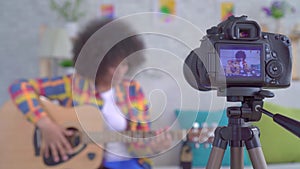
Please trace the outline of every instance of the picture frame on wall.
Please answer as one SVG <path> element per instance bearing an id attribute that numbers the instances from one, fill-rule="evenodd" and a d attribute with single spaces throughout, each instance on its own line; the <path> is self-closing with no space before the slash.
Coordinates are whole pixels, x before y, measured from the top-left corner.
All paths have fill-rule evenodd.
<path id="1" fill-rule="evenodd" d="M 220 1 L 220 15 L 221 13 L 220 17 L 221 21 L 223 21 L 227 19 L 229 17 L 233 15 L 234 15 L 235 9 L 235 5 L 233 1 Z"/>
<path id="2" fill-rule="evenodd" d="M 153 1 L 153 8 L 154 8 L 153 12 L 157 12 L 158 14 L 156 19 L 163 23 L 169 23 L 173 21 L 172 16 L 172 15 L 176 15 L 178 11 L 178 3 L 180 3 L 176 0 L 157 0 Z"/>
<path id="3" fill-rule="evenodd" d="M 99 0 L 98 3 L 97 14 L 98 16 L 107 18 L 111 18 L 111 19 L 116 17 L 116 5 L 114 1 L 115 0 Z"/>

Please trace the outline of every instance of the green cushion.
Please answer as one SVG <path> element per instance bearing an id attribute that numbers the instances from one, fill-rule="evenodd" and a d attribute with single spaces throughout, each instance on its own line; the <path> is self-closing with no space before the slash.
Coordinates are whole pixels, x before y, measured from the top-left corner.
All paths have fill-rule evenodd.
<path id="1" fill-rule="evenodd" d="M 258 126 L 261 132 L 261 138 L 260 136 L 263 151 L 266 159 L 267 163 L 281 163 L 296 162 L 300 162 L 300 139 L 283 128 L 276 123 L 269 117 L 265 115 L 262 115 L 262 119 L 258 122 L 253 125 Z M 270 103 L 265 103 L 264 108 L 274 114 L 278 113 L 291 118 L 295 119 L 299 121 L 300 119 L 300 109 L 295 109 L 284 107 Z"/>

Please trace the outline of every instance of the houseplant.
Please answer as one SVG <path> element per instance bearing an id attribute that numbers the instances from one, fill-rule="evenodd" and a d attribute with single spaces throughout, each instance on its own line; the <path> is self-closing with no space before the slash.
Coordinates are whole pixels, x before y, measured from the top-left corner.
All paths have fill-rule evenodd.
<path id="1" fill-rule="evenodd" d="M 65 73 L 70 74 L 74 73 L 73 63 L 72 59 L 63 59 L 59 64 L 63 69 Z"/>
<path id="2" fill-rule="evenodd" d="M 65 26 L 68 33 L 71 38 L 75 38 L 78 30 L 78 23 L 79 19 L 83 17 L 85 14 L 80 8 L 83 1 L 84 0 L 65 0 L 61 1 L 55 0 L 50 0 L 50 8 L 58 14 L 66 23 L 66 25 Z"/>

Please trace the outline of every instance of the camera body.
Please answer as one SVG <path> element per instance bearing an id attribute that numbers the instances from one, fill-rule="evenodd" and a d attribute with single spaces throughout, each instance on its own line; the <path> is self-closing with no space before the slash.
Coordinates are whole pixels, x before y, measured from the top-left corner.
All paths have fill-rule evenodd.
<path id="1" fill-rule="evenodd" d="M 184 73 L 186 79 L 191 86 L 199 90 L 204 91 L 215 89 L 234 87 L 248 87 L 271 88 L 284 88 L 290 86 L 292 67 L 291 42 L 288 37 L 284 35 L 264 32 L 262 32 L 258 24 L 254 21 L 246 20 L 247 16 L 236 17 L 232 16 L 218 25 L 207 30 L 207 35 L 202 38 L 200 47 L 193 50 L 185 60 Z"/>

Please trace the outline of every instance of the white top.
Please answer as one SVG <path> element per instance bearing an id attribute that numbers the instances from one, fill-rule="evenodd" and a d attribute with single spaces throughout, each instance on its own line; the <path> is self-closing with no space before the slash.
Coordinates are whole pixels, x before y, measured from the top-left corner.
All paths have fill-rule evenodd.
<path id="1" fill-rule="evenodd" d="M 114 89 L 111 89 L 111 90 L 101 93 L 101 96 L 104 102 L 104 103 L 102 111 L 104 119 L 104 121 L 108 130 L 117 131 L 123 131 L 126 129 L 127 125 L 127 121 L 125 117 L 116 104 L 115 100 L 115 93 Z M 106 150 L 104 154 L 104 159 L 109 162 L 114 161 L 119 161 L 128 160 L 129 154 L 127 150 L 127 146 L 123 143 L 117 142 L 110 142 L 112 143 L 107 143 L 105 147 Z"/>

